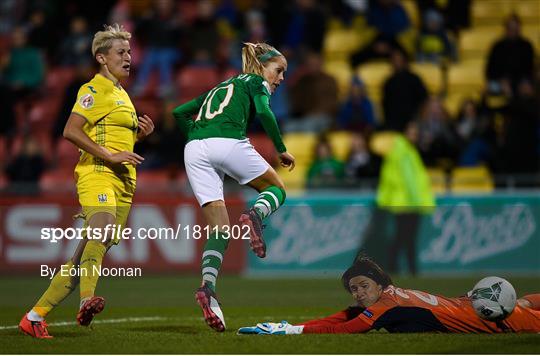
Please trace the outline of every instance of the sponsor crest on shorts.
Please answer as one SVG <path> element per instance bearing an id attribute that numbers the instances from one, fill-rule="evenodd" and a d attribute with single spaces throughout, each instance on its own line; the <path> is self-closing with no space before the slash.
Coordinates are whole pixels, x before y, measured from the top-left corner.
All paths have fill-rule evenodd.
<path id="1" fill-rule="evenodd" d="M 91 108 L 94 104 L 94 99 L 92 95 L 90 94 L 85 94 L 79 99 L 79 103 L 83 108 L 87 109 Z"/>
<path id="2" fill-rule="evenodd" d="M 107 194 L 98 194 L 98 199 L 99 203 L 106 203 L 107 201 Z"/>

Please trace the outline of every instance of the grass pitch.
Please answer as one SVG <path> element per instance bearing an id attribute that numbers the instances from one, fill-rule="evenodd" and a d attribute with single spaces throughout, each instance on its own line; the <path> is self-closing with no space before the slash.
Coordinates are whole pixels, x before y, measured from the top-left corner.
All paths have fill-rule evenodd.
<path id="1" fill-rule="evenodd" d="M 75 317 L 78 307 L 78 295 L 72 295 L 48 317 L 49 332 L 56 337 L 51 340 L 36 340 L 22 334 L 14 327 L 46 288 L 49 281 L 43 278 L 15 277 L 0 277 L 0 353 L 111 354 L 142 354 L 146 353 L 175 354 L 221 354 L 228 353 L 273 354 L 277 353 L 314 354 L 330 353 L 335 354 L 412 354 L 416 353 L 447 354 L 475 353 L 482 354 L 523 354 L 540 353 L 540 335 L 523 335 L 509 334 L 487 335 L 413 334 L 390 334 L 382 331 L 356 335 L 236 336 L 238 327 L 252 325 L 257 322 L 287 320 L 293 323 L 330 314 L 348 305 L 350 300 L 337 279 L 246 279 L 224 276 L 218 280 L 218 293 L 226 319 L 227 331 L 218 334 L 206 326 L 193 297 L 200 278 L 191 276 L 164 276 L 126 279 L 101 278 L 97 293 L 107 298 L 107 306 L 90 329 L 75 326 Z M 480 276 L 468 278 L 395 278 L 396 285 L 407 288 L 413 288 L 456 297 L 471 288 Z M 540 277 L 510 278 L 519 295 L 540 291 Z"/>

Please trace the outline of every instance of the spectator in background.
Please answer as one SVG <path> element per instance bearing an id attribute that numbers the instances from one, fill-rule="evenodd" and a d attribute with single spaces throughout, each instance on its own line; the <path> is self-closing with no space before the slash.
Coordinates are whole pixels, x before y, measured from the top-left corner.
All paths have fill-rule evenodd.
<path id="1" fill-rule="evenodd" d="M 6 1 L 0 1 L 0 35 L 10 34 L 20 21 L 23 17 L 24 13 L 26 9 L 26 5 L 24 1 L 11 0 Z"/>
<path id="2" fill-rule="evenodd" d="M 330 144 L 325 136 L 320 136 L 315 148 L 315 157 L 308 170 L 307 177 L 307 185 L 311 188 L 330 188 L 339 186 L 344 177 L 344 164 L 334 157 Z"/>
<path id="3" fill-rule="evenodd" d="M 375 128 L 377 121 L 375 117 L 373 105 L 371 101 L 368 97 L 365 85 L 359 77 L 356 75 L 352 78 L 348 96 L 345 102 L 341 106 L 337 119 L 337 121 L 339 128 L 348 130 L 364 132 L 370 132 Z"/>
<path id="4" fill-rule="evenodd" d="M 451 124 L 449 116 L 441 100 L 434 96 L 425 102 L 422 109 L 417 123 L 419 136 L 417 146 L 426 165 L 431 166 L 436 166 L 441 160 L 445 159 L 453 162 L 457 159 L 459 147 L 458 138 Z"/>
<path id="5" fill-rule="evenodd" d="M 475 166 L 484 164 L 493 168 L 494 149 L 495 145 L 494 132 L 489 119 L 486 115 L 480 115 L 478 105 L 471 99 L 466 99 L 462 104 L 455 122 L 456 132 L 459 137 L 459 145 L 463 148 L 458 163 L 459 166 Z"/>
<path id="6" fill-rule="evenodd" d="M 456 52 L 454 46 L 450 41 L 444 27 L 444 20 L 441 14 L 435 10 L 429 10 L 424 13 L 424 23 L 418 36 L 416 45 L 417 51 L 416 55 L 417 61 L 438 63 L 445 58 L 456 61 Z"/>
<path id="7" fill-rule="evenodd" d="M 320 53 L 322 48 L 323 41 L 326 28 L 326 17 L 324 13 L 319 7 L 316 1 L 312 0 L 296 0 L 293 8 L 292 15 L 286 33 L 284 44 L 285 48 L 297 52 L 302 52 L 307 51 Z"/>
<path id="8" fill-rule="evenodd" d="M 230 42 L 228 50 L 229 63 L 228 64 L 241 71 L 242 65 L 241 56 L 238 55 L 241 51 L 244 42 L 248 42 L 255 43 L 264 42 L 268 32 L 266 26 L 263 12 L 257 8 L 253 8 L 243 13 L 243 19 L 244 25 L 240 34 Z"/>
<path id="9" fill-rule="evenodd" d="M 136 79 L 133 92 L 135 96 L 140 96 L 144 94 L 152 71 L 159 68 L 159 84 L 157 96 L 161 97 L 165 97 L 173 94 L 174 90 L 173 81 L 173 72 L 174 66 L 180 58 L 181 53 L 177 47 L 181 32 L 180 24 L 176 10 L 176 4 L 171 0 L 155 0 L 153 10 L 147 17 L 143 18 L 137 27 L 138 36 L 146 43 L 146 47 L 140 69 Z"/>
<path id="10" fill-rule="evenodd" d="M 415 147 L 415 143 L 418 137 L 418 130 L 415 123 L 411 122 L 407 126 L 405 135 L 387 132 L 377 134 L 371 141 L 372 150 L 383 157 L 383 161 L 377 191 L 376 202 L 378 209 L 383 211 L 375 215 L 373 219 L 384 217 L 384 223 L 380 220 L 374 220 L 368 230 L 364 245 L 367 253 L 381 255 L 383 261 L 387 262 L 389 273 L 398 273 L 398 262 L 401 252 L 405 252 L 410 274 L 415 275 L 417 271 L 416 262 L 416 237 L 421 221 L 422 214 L 431 212 L 436 205 L 429 178 L 424 165 Z M 395 229 L 389 240 L 381 237 L 381 233 L 388 222 L 389 217 L 395 221 Z"/>
<path id="11" fill-rule="evenodd" d="M 460 107 L 459 112 L 455 121 L 456 123 L 456 130 L 462 142 L 466 143 L 470 140 L 473 134 L 477 129 L 479 121 L 478 109 L 473 99 L 469 98 L 464 100 Z"/>
<path id="12" fill-rule="evenodd" d="M 260 2 L 262 10 L 264 15 L 266 26 L 268 30 L 269 43 L 270 43 L 279 48 L 283 47 L 287 31 L 283 30 L 288 28 L 292 14 L 292 9 L 294 5 L 290 0 L 273 0 L 270 2 L 268 1 Z"/>
<path id="13" fill-rule="evenodd" d="M 367 19 L 368 25 L 373 27 L 377 31 L 373 40 L 363 48 L 351 55 L 351 63 L 353 67 L 376 58 L 388 58 L 393 50 L 398 49 L 404 50 L 398 41 L 398 36 L 402 33 L 410 28 L 410 22 L 406 12 L 398 0 L 372 0 L 369 4 L 369 8 L 367 12 Z"/>
<path id="14" fill-rule="evenodd" d="M 508 84 L 512 88 L 512 92 L 516 92 L 517 85 L 523 80 L 530 80 L 533 78 L 534 56 L 534 50 L 531 42 L 522 36 L 521 31 L 521 22 L 519 17 L 515 14 L 508 17 L 505 22 L 505 34 L 500 40 L 496 41 L 489 53 L 486 69 L 486 75 L 488 83 L 488 91 L 495 94 L 499 94 L 503 92 L 503 86 Z"/>
<path id="15" fill-rule="evenodd" d="M 264 20 L 264 17 L 262 12 L 258 10 L 251 10 L 245 13 L 245 24 L 246 29 L 245 40 L 249 42 L 257 43 L 264 40 L 267 32 Z"/>
<path id="16" fill-rule="evenodd" d="M 335 78 L 324 72 L 322 68 L 322 59 L 319 54 L 312 52 L 305 57 L 304 64 L 298 68 L 290 82 L 291 118 L 286 124 L 285 131 L 299 131 L 322 132 L 330 128 L 333 124 L 338 106 L 338 88 Z"/>
<path id="17" fill-rule="evenodd" d="M 64 128 L 71 113 L 73 108 L 73 104 L 77 98 L 77 94 L 82 85 L 90 81 L 94 74 L 95 70 L 92 64 L 82 60 L 77 66 L 76 71 L 76 75 L 72 82 L 65 88 L 61 106 L 57 117 L 53 125 L 52 134 L 53 143 L 56 143 L 63 135 Z"/>
<path id="18" fill-rule="evenodd" d="M 86 65 L 92 63 L 88 55 L 91 51 L 91 44 L 94 36 L 88 30 L 88 26 L 85 18 L 79 16 L 71 20 L 70 28 L 70 32 L 61 43 L 58 55 L 59 60 L 58 61 L 61 66 L 73 66 Z"/>
<path id="19" fill-rule="evenodd" d="M 23 25 L 24 31 L 27 34 L 28 44 L 32 47 L 39 49 L 43 55 L 45 55 L 47 59 L 53 59 L 58 47 L 58 39 L 55 33 L 57 29 L 52 22 L 47 16 L 44 10 L 38 8 L 37 10 L 32 11 L 27 22 Z"/>
<path id="20" fill-rule="evenodd" d="M 218 48 L 220 48 L 220 38 L 217 21 L 214 15 L 214 6 L 212 0 L 202 0 L 198 2 L 198 13 L 196 18 L 189 28 L 189 46 L 191 55 L 192 63 L 202 65 L 214 65 L 221 60 L 218 57 Z"/>
<path id="21" fill-rule="evenodd" d="M 18 27 L 14 31 L 12 35 L 12 48 L 7 58 L 7 63 L 3 75 L 4 80 L 13 92 L 16 99 L 20 100 L 24 99 L 38 91 L 44 79 L 45 65 L 43 57 L 38 49 L 27 45 L 27 38 L 22 28 Z"/>
<path id="22" fill-rule="evenodd" d="M 157 130 L 157 153 L 162 160 L 161 167 L 167 170 L 171 178 L 174 178 L 178 175 L 180 168 L 184 166 L 184 148 L 186 139 L 176 123 L 172 115 L 164 115 L 163 119 L 158 123 Z"/>
<path id="23" fill-rule="evenodd" d="M 31 137 L 25 137 L 22 146 L 21 150 L 6 167 L 6 175 L 10 181 L 10 185 L 7 190 L 12 193 L 28 195 L 36 195 L 39 191 L 39 181 L 45 169 L 45 161 L 40 151 L 38 143 Z"/>
<path id="24" fill-rule="evenodd" d="M 504 129 L 503 157 L 506 172 L 520 174 L 533 174 L 538 172 L 538 164 L 539 158 L 537 149 L 539 139 L 538 134 L 538 130 L 540 118 L 540 103 L 538 97 L 535 93 L 531 82 L 527 80 L 523 80 L 517 87 L 517 95 L 510 100 L 508 107 L 506 111 Z"/>
<path id="25" fill-rule="evenodd" d="M 383 97 L 384 125 L 388 130 L 403 131 L 409 122 L 414 119 L 422 105 L 426 100 L 428 93 L 424 84 L 421 78 L 410 70 L 407 56 L 405 52 L 400 50 L 392 50 L 390 59 L 393 69 L 393 73 L 385 82 L 383 88 Z"/>
<path id="26" fill-rule="evenodd" d="M 365 137 L 361 134 L 357 133 L 353 133 L 352 136 L 350 150 L 347 156 L 347 159 L 345 165 L 345 176 L 349 181 L 354 182 L 368 178 L 374 179 L 378 176 L 380 164 L 380 159 L 369 151 Z"/>
<path id="27" fill-rule="evenodd" d="M 16 130 L 15 123 L 15 112 L 14 107 L 15 97 L 10 85 L 5 76 L 5 69 L 9 63 L 9 52 L 0 51 L 0 110 L 2 113 L 2 117 L 0 120 L 0 136 L 6 136 L 11 142 L 11 139 L 14 135 Z M 8 141 L 8 148 L 11 143 Z"/>
<path id="28" fill-rule="evenodd" d="M 334 19 L 339 19 L 340 22 L 349 27 L 354 22 L 355 18 L 364 17 L 367 11 L 368 7 L 368 0 L 344 0 L 342 1 L 329 1 L 330 12 L 330 16 Z"/>
<path id="29" fill-rule="evenodd" d="M 453 33 L 456 38 L 459 37 L 459 32 L 461 29 L 470 27 L 470 14 L 471 0 L 452 0 L 448 1 L 432 0 L 416 0 L 419 14 L 421 19 L 424 19 L 425 12 L 431 10 L 435 10 L 444 15 L 444 21 L 445 27 Z M 425 25 L 423 22 L 421 26 Z"/>
<path id="30" fill-rule="evenodd" d="M 184 166 L 184 149 L 186 138 L 175 122 L 173 116 L 162 114 L 156 126 L 154 134 L 144 141 L 137 144 L 137 152 L 145 156 L 145 161 L 140 165 L 140 170 L 165 169 L 172 180 L 178 175 L 180 168 Z M 164 112 L 167 113 L 172 112 L 167 107 Z M 169 108 L 172 105 L 166 104 Z"/>

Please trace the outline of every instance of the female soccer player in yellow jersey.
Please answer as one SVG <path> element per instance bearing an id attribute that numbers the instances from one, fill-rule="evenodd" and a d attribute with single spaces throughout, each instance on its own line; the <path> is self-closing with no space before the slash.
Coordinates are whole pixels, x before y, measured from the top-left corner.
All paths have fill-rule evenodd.
<path id="1" fill-rule="evenodd" d="M 101 67 L 93 79 L 80 88 L 73 108 L 64 130 L 64 137 L 76 145 L 81 150 L 81 157 L 75 168 L 75 175 L 79 200 L 82 209 L 81 216 L 93 231 L 99 231 L 106 237 L 98 240 L 88 236 L 80 242 L 72 258 L 63 266 L 64 270 L 79 269 L 78 276 L 70 276 L 70 273 L 57 273 L 52 280 L 50 286 L 33 307 L 22 319 L 19 325 L 20 330 L 29 335 L 38 338 L 51 338 L 44 319 L 50 311 L 69 295 L 80 282 L 80 309 L 76 319 L 79 325 L 88 326 L 95 315 L 104 309 L 105 299 L 94 294 L 99 276 L 98 272 L 107 249 L 120 241 L 110 235 L 106 235 L 108 225 L 125 226 L 136 184 L 135 166 L 143 161 L 142 157 L 133 152 L 135 142 L 152 133 L 154 129 L 153 121 L 146 115 L 137 117 L 135 109 L 128 95 L 119 82 L 129 77 L 131 63 L 130 40 L 131 34 L 118 25 L 114 24 L 95 34 L 92 45 L 92 54 Z"/>

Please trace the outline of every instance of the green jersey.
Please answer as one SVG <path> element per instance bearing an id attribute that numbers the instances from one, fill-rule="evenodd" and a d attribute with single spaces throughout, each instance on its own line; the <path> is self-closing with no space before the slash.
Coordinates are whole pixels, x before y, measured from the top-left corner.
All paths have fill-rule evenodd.
<path id="1" fill-rule="evenodd" d="M 285 152 L 286 148 L 282 142 L 276 120 L 269 107 L 269 99 L 270 95 L 268 83 L 261 76 L 254 74 L 240 74 L 221 83 L 208 92 L 189 102 L 174 109 L 173 114 L 180 126 L 185 132 L 189 140 L 217 137 L 239 139 L 245 139 L 248 123 L 259 115 L 263 127 L 272 140 L 278 152 Z M 195 112 L 195 108 L 197 114 L 194 120 L 190 119 Z"/>

